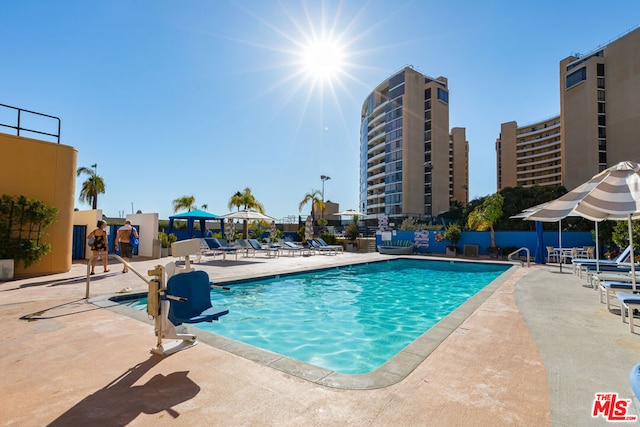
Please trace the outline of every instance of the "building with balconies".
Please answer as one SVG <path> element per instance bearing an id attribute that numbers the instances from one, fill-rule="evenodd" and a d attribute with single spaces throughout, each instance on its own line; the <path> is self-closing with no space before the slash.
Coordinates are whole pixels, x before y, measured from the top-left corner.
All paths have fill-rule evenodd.
<path id="1" fill-rule="evenodd" d="M 390 221 L 398 223 L 405 218 L 411 217 L 428 221 L 441 212 L 448 210 L 452 199 L 466 204 L 468 200 L 468 145 L 465 128 L 455 128 L 449 131 L 449 100 L 448 81 L 445 77 L 432 78 L 424 75 L 409 67 L 404 68 L 384 81 L 366 98 L 361 111 L 360 208 L 366 215 L 366 221 L 374 225 L 378 217 L 387 216 Z"/>
<path id="2" fill-rule="evenodd" d="M 585 55 L 575 54 L 560 61 L 560 115 L 535 123 L 520 127 L 514 122 L 502 123 L 500 136 L 496 142 L 497 172 L 497 189 L 513 186 L 552 185 L 562 185 L 571 190 L 586 181 L 599 172 L 621 161 L 640 161 L 640 153 L 640 70 L 640 27 Z"/>

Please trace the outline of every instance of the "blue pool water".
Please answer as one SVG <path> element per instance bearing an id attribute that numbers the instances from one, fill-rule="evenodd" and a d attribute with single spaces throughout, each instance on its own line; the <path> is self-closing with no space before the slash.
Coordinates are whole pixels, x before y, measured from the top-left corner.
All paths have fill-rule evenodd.
<path id="1" fill-rule="evenodd" d="M 212 290 L 213 306 L 229 308 L 229 313 L 217 322 L 189 325 L 327 369 L 346 374 L 362 374 L 375 370 L 509 268 L 509 265 L 401 259 L 389 261 L 350 266 L 232 284 L 230 291 Z M 140 309 L 146 308 L 146 298 L 131 305 Z"/>

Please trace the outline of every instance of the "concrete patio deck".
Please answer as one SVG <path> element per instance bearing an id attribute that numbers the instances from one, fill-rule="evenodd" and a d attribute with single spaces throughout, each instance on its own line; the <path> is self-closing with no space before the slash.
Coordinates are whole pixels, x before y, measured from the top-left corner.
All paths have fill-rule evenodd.
<path id="1" fill-rule="evenodd" d="M 0 332 L 4 351 L 0 356 L 1 424 L 18 426 L 141 425 L 213 425 L 236 426 L 269 425 L 369 425 L 491 426 L 500 425 L 537 426 L 607 425 L 604 419 L 590 417 L 596 392 L 617 392 L 621 398 L 632 398 L 628 377 L 631 367 L 640 360 L 640 340 L 621 322 L 617 309 L 609 313 L 593 291 L 580 279 L 553 266 L 514 267 L 498 279 L 493 293 L 489 293 L 463 318 L 457 319 L 453 330 L 442 329 L 429 355 L 401 380 L 385 387 L 367 390 L 351 390 L 320 385 L 202 342 L 193 348 L 162 359 L 148 352 L 156 344 L 152 325 L 115 311 L 84 302 L 86 264 L 76 264 L 66 273 L 0 283 Z M 233 261 L 208 261 L 194 267 L 206 270 L 214 282 L 383 259 L 384 255 L 347 253 L 336 256 L 244 258 Z M 115 262 L 109 273 L 92 275 L 91 296 L 113 294 L 123 289 L 146 290 L 146 284 L 131 273 L 123 275 Z M 134 267 L 144 273 L 160 260 L 134 260 Z"/>

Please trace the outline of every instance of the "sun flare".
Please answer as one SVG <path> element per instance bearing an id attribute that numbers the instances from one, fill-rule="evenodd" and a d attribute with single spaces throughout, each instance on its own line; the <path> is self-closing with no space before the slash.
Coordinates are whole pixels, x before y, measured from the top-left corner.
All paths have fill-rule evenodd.
<path id="1" fill-rule="evenodd" d="M 343 71 L 345 55 L 344 48 L 334 41 L 330 40 L 312 42 L 303 47 L 301 54 L 301 64 L 304 72 L 316 80 L 325 81 L 334 79 Z"/>

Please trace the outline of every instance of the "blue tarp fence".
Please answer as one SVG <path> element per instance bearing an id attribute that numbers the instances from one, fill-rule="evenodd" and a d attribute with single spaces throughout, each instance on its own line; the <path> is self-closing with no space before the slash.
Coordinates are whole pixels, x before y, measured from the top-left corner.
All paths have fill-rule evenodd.
<path id="1" fill-rule="evenodd" d="M 380 245 L 383 239 L 392 241 L 401 240 L 413 240 L 415 247 L 414 252 L 429 253 L 445 253 L 447 246 L 451 245 L 450 241 L 444 239 L 444 231 L 389 231 L 387 235 L 376 233 L 376 246 Z M 533 258 L 537 245 L 537 236 L 536 231 L 495 231 L 496 246 L 501 248 L 510 247 L 527 247 Z M 490 232 L 463 231 L 460 239 L 457 243 L 458 253 L 463 253 L 463 245 L 477 245 L 479 255 L 488 255 L 486 249 L 491 246 Z M 587 231 L 580 232 L 562 232 L 562 244 L 564 248 L 590 246 L 596 246 L 591 232 Z M 545 245 L 558 247 L 559 241 L 558 231 L 544 231 L 543 236 Z"/>

